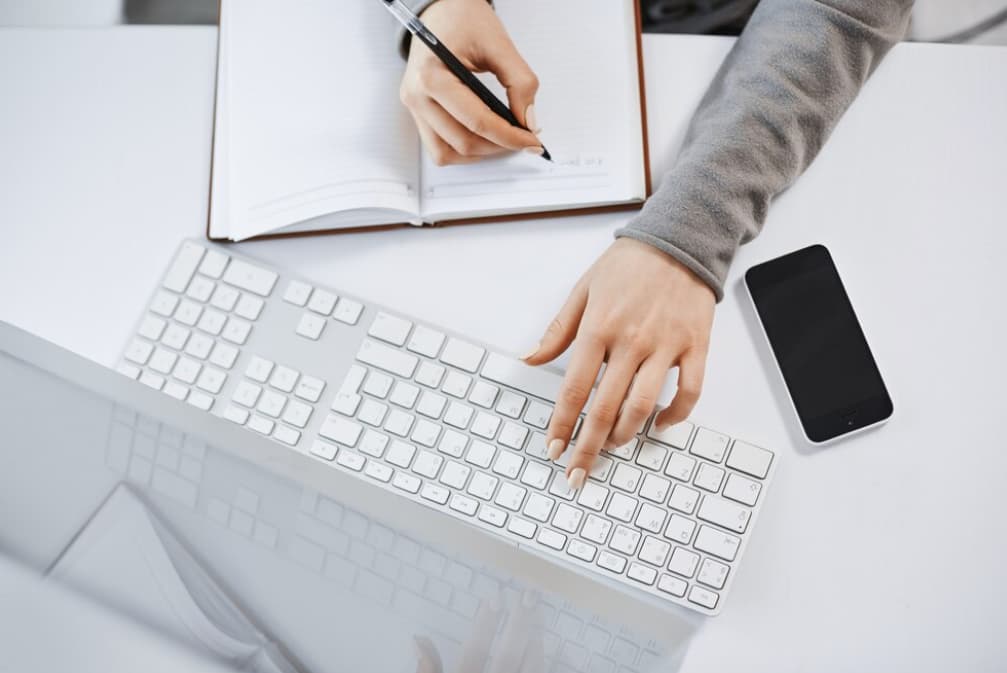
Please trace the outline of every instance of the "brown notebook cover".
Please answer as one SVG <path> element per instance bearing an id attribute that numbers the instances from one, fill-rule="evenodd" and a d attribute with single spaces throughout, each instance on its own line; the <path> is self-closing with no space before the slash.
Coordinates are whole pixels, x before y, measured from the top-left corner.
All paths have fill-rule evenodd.
<path id="1" fill-rule="evenodd" d="M 385 230 L 406 227 L 417 229 L 432 227 L 525 220 L 546 217 L 561 217 L 633 210 L 641 208 L 644 200 L 601 206 L 538 211 L 523 213 L 443 220 L 418 226 L 408 223 L 398 223 L 295 232 L 280 232 L 258 235 L 243 240 L 248 241 Z M 633 1 L 636 27 L 637 72 L 640 95 L 645 192 L 648 197 L 652 194 L 652 188 L 650 168 L 642 42 L 642 22 L 639 2 Z M 222 243 L 234 243 L 230 238 L 212 237 L 210 233 L 210 214 L 212 210 L 208 202 L 206 232 L 207 240 Z M 212 185 L 215 156 L 211 150 L 210 184 L 209 197 L 211 203 L 213 198 Z M 214 121 L 210 148 L 215 147 L 217 95 L 214 99 Z M 222 10 L 222 3 L 218 2 L 218 29 Z M 217 49 L 218 63 L 220 56 L 220 41 L 218 38 Z M 218 67 L 215 76 L 215 85 L 220 72 Z"/>

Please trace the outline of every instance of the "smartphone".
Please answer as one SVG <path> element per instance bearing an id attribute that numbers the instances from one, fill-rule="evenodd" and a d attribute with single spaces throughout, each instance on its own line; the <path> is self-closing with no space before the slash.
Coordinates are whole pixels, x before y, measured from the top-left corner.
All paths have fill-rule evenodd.
<path id="1" fill-rule="evenodd" d="M 806 438 L 812 443 L 822 444 L 885 422 L 893 414 L 893 404 L 830 253 L 824 245 L 813 245 L 750 268 L 745 275 L 745 282 Z"/>

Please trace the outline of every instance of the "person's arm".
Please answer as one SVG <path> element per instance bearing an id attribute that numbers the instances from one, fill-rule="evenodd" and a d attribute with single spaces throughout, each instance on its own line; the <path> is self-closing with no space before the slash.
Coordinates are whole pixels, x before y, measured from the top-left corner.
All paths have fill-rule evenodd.
<path id="1" fill-rule="evenodd" d="M 554 359 L 576 339 L 574 351 L 547 434 L 550 457 L 557 458 L 567 449 L 574 428 L 603 362 L 608 362 L 565 473 L 572 487 L 580 488 L 599 451 L 628 442 L 653 411 L 669 367 L 679 367 L 678 389 L 670 406 L 659 413 L 655 421 L 660 429 L 687 418 L 700 395 L 715 301 L 723 297 L 723 283 L 738 246 L 758 235 L 771 201 L 808 166 L 849 104 L 887 51 L 905 34 L 912 0 L 762 0 L 701 102 L 675 165 L 638 216 L 616 234 L 618 239 L 584 275 L 536 348 L 524 359 L 537 365 Z"/>
<path id="2" fill-rule="evenodd" d="M 720 300 L 728 269 L 739 245 L 751 240 L 760 232 L 771 202 L 808 167 L 861 87 L 889 49 L 902 38 L 907 28 L 913 0 L 763 0 L 716 76 L 694 116 L 677 161 L 637 218 L 615 234 L 646 242 L 674 257 L 710 285 Z"/>

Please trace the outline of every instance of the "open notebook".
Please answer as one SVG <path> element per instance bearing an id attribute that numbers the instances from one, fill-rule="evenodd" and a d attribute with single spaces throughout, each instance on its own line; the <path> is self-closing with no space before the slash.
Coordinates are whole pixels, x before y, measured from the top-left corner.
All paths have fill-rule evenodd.
<path id="1" fill-rule="evenodd" d="M 397 49 L 398 23 L 376 0 L 222 0 L 220 16 L 219 53 L 208 236 L 213 239 L 241 240 L 264 235 L 347 229 L 406 223 L 415 225 L 605 207 L 639 207 L 649 191 L 637 0 L 498 0 L 493 4 L 518 48 L 541 81 L 535 112 L 554 162 L 521 153 L 468 165 L 438 167 L 425 155 L 410 114 L 399 101 L 399 86 L 405 65 Z M 489 76 L 485 80 L 504 101 L 503 90 Z"/>

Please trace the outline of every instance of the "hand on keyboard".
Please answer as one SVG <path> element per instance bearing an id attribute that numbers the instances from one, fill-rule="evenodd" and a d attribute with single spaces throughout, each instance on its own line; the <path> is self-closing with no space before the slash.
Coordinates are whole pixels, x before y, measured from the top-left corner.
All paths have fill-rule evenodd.
<path id="1" fill-rule="evenodd" d="M 601 449 L 618 447 L 634 437 L 654 409 L 669 368 L 679 366 L 679 386 L 672 403 L 657 416 L 656 423 L 662 428 L 686 419 L 695 404 L 701 389 L 715 302 L 713 290 L 682 264 L 657 249 L 638 241 L 625 238 L 615 241 L 578 282 L 567 301 L 548 328 L 536 350 L 524 358 L 527 363 L 538 366 L 559 356 L 576 339 L 573 355 L 547 433 L 550 459 L 558 459 L 567 448 L 581 412 L 587 403 L 602 363 L 607 362 L 606 370 L 592 401 L 565 472 L 572 488 L 579 490 Z"/>
<path id="2" fill-rule="evenodd" d="M 519 600 L 512 600 L 506 611 L 499 606 L 491 607 L 484 602 L 475 616 L 471 636 L 465 644 L 453 673 L 542 673 L 546 670 L 543 640 L 535 616 L 538 603 L 531 592 L 525 592 Z M 432 641 L 424 636 L 415 636 L 418 659 L 416 673 L 446 673 L 440 653 Z M 499 631 L 499 642 L 495 643 Z"/>

